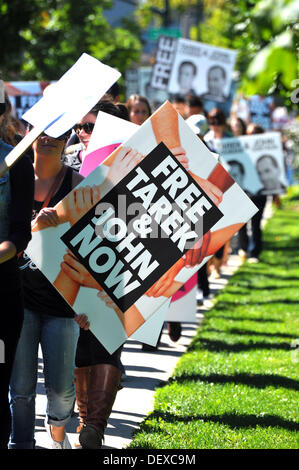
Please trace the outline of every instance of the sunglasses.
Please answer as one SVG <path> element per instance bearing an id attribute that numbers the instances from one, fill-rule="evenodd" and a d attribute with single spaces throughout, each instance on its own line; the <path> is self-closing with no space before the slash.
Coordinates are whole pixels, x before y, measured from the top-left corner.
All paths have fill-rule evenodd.
<path id="1" fill-rule="evenodd" d="M 90 122 L 87 122 L 83 124 L 76 124 L 74 127 L 75 132 L 78 133 L 83 129 L 85 133 L 90 134 L 92 133 L 95 124 Z"/>

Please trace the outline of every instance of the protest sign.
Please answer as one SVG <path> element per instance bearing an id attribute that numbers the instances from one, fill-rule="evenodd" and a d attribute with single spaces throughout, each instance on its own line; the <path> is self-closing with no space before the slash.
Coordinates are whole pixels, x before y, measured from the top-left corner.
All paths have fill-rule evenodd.
<path id="1" fill-rule="evenodd" d="M 97 118 L 88 146 L 80 171 L 81 174 L 85 177 L 88 175 L 114 151 L 119 145 L 130 137 L 137 130 L 139 126 L 131 122 L 100 111 L 97 116 Z"/>
<path id="2" fill-rule="evenodd" d="M 140 126 L 112 115 L 103 112 L 99 112 L 97 118 L 88 146 L 80 171 L 81 174 L 86 177 L 116 149 L 120 144 L 128 139 Z M 150 345 L 155 346 L 158 340 L 159 334 L 163 325 L 168 307 L 166 302 L 154 315 L 131 336 L 131 338 Z"/>
<path id="3" fill-rule="evenodd" d="M 5 89 L 9 97 L 12 107 L 12 114 L 21 120 L 24 113 L 40 100 L 43 96 L 43 92 L 46 86 L 49 85 L 49 82 L 29 81 L 12 81 L 10 82 L 5 82 Z"/>
<path id="4" fill-rule="evenodd" d="M 216 151 L 220 154 L 223 159 L 229 166 L 229 172 L 237 182 L 246 192 L 252 196 L 259 195 L 270 195 L 281 194 L 285 192 L 287 184 L 284 161 L 283 150 L 281 140 L 280 132 L 268 132 L 268 133 L 249 135 L 251 136 L 242 136 L 235 138 L 227 138 L 215 140 Z"/>
<path id="5" fill-rule="evenodd" d="M 160 106 L 169 98 L 168 91 L 155 88 L 154 89 L 151 85 L 152 67 L 141 67 L 138 69 L 139 83 L 139 89 L 138 93 L 143 96 L 146 96 L 151 106 L 152 111 L 156 110 Z"/>
<path id="6" fill-rule="evenodd" d="M 86 177 L 107 157 L 123 142 L 127 140 L 140 126 L 103 112 L 99 112 L 97 118 L 88 146 L 80 171 L 81 174 Z M 196 274 L 186 284 L 172 297 L 169 307 L 165 304 L 141 327 L 132 335 L 133 339 L 155 346 L 159 336 L 160 331 L 166 318 L 171 321 L 172 317 L 177 319 L 172 321 L 189 321 L 195 321 L 196 301 L 196 289 L 194 289 L 194 278 L 198 279 Z M 190 289 L 192 283 L 192 293 Z"/>
<path id="7" fill-rule="evenodd" d="M 229 93 L 227 98 L 224 102 L 220 102 L 215 100 L 211 100 L 206 98 L 202 98 L 205 111 L 207 114 L 215 107 L 222 110 L 227 118 L 229 118 L 233 101 L 238 85 L 238 81 L 233 79 L 232 79 Z"/>
<path id="8" fill-rule="evenodd" d="M 125 74 L 126 94 L 126 100 L 128 100 L 131 95 L 134 94 L 138 94 L 139 92 L 139 79 L 138 70 L 137 68 L 135 69 L 127 69 Z"/>
<path id="9" fill-rule="evenodd" d="M 156 89 L 163 90 L 168 90 L 168 86 L 171 73 L 171 70 L 175 55 L 178 40 L 176 38 L 161 36 L 158 43 L 158 47 L 155 59 L 155 63 L 152 70 L 151 83 L 151 87 Z"/>
<path id="10" fill-rule="evenodd" d="M 226 101 L 229 95 L 231 82 L 231 77 L 235 62 L 236 51 L 217 47 L 181 38 L 178 41 L 177 48 L 171 71 L 171 75 L 169 81 L 168 89 L 169 93 L 192 94 L 198 96 L 204 99 L 220 102 Z"/>
<path id="11" fill-rule="evenodd" d="M 50 136 L 56 138 L 66 132 L 89 111 L 120 76 L 119 72 L 94 58 L 84 53 L 77 61 L 56 83 L 51 85 L 51 89 L 29 110 L 23 115 L 23 119 L 30 123 L 34 127 L 7 156 L 0 166 L 0 176 L 11 167 L 26 150 L 43 131 Z"/>
<path id="12" fill-rule="evenodd" d="M 223 103 L 227 101 L 230 95 L 232 74 L 234 67 L 236 56 L 236 51 L 213 46 L 196 41 L 180 38 L 178 39 L 162 36 L 159 40 L 155 61 L 152 73 L 151 87 L 166 90 L 171 94 L 194 95 L 198 96 L 206 101 L 219 103 Z"/>
<path id="13" fill-rule="evenodd" d="M 33 228 L 32 240 L 26 251 L 28 255 L 77 313 L 85 312 L 89 318 L 91 330 L 110 353 L 114 351 L 152 317 L 193 274 L 237 231 L 257 212 L 256 207 L 179 115 L 170 103 L 166 102 L 125 143 L 121 145 L 100 165 L 81 182 L 56 208 L 60 223 L 57 227 L 44 227 L 40 224 Z M 64 270 L 62 263 L 67 247 L 77 259 Z M 84 282 L 80 283 L 72 272 L 73 266 L 81 272 Z"/>

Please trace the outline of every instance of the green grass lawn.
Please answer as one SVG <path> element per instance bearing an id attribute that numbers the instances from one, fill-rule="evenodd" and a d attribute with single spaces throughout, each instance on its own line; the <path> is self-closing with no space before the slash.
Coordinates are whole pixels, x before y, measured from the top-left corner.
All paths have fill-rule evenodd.
<path id="1" fill-rule="evenodd" d="M 264 247 L 260 263 L 253 266 L 245 262 L 217 297 L 214 307 L 205 314 L 205 318 L 186 353 L 180 359 L 170 380 L 156 391 L 154 410 L 141 425 L 128 448 L 163 449 L 297 449 L 299 441 L 298 397 L 299 381 L 299 350 L 295 350 L 294 342 L 299 339 L 299 186 L 290 190 L 288 196 L 283 198 L 283 208 L 275 211 L 274 216 L 269 220 L 263 233 Z"/>

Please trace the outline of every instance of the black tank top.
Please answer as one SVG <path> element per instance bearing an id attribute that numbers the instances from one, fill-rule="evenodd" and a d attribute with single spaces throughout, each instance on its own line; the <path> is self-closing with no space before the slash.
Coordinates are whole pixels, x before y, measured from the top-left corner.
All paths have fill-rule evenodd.
<path id="1" fill-rule="evenodd" d="M 19 265 L 22 275 L 24 295 L 24 307 L 38 313 L 43 313 L 58 317 L 66 317 L 70 318 L 74 317 L 74 311 L 48 280 L 24 252 L 22 256 L 19 260 Z M 61 200 L 72 190 L 73 184 L 72 179 L 73 169 L 68 167 L 63 181 L 60 187 L 49 203 L 47 207 L 53 207 Z M 42 209 L 43 202 L 38 201 L 34 201 L 33 207 L 32 220 L 36 217 L 37 213 Z"/>

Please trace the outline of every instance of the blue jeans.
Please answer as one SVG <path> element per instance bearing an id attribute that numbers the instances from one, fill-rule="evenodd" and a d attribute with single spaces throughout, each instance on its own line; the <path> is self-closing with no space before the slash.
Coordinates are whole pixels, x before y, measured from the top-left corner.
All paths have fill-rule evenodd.
<path id="1" fill-rule="evenodd" d="M 41 343 L 44 366 L 45 385 L 47 398 L 47 419 L 49 424 L 56 426 L 64 426 L 71 417 L 75 398 L 74 379 L 75 356 L 79 332 L 79 327 L 73 318 L 56 317 L 24 309 L 24 321 L 14 363 L 10 385 L 10 406 L 12 417 L 12 430 L 10 438 L 9 448 L 15 449 L 34 448 L 35 444 L 34 434 L 35 426 L 35 405 L 38 365 L 38 348 Z"/>

